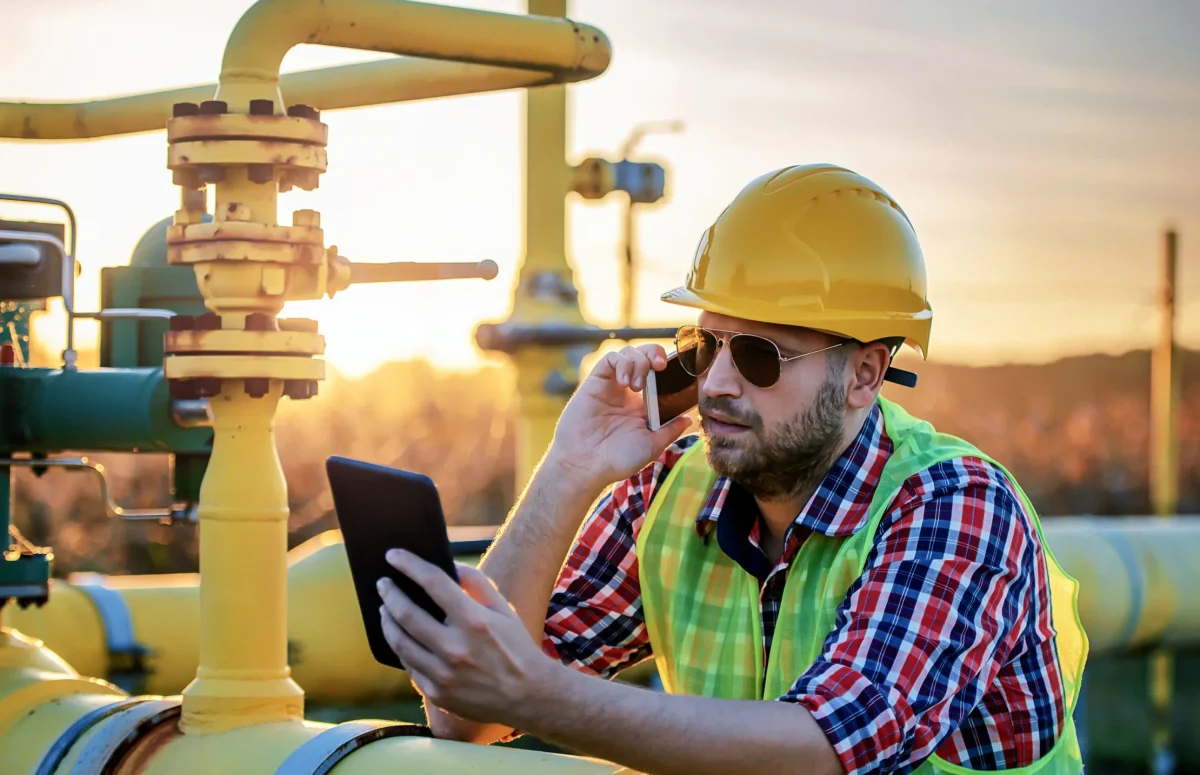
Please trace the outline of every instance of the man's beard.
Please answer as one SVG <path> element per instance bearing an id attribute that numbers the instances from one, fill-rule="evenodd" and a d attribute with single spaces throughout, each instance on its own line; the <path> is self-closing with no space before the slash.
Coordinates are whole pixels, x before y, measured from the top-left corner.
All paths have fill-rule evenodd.
<path id="1" fill-rule="evenodd" d="M 750 427 L 750 434 L 732 438 L 702 434 L 707 460 L 714 471 L 735 481 L 763 500 L 774 500 L 804 492 L 812 492 L 820 483 L 839 454 L 843 442 L 846 389 L 832 374 L 822 386 L 813 404 L 789 420 L 767 431 L 758 413 L 738 407 L 725 397 L 711 398 L 702 396 L 699 405 L 702 415 L 714 409 Z"/>

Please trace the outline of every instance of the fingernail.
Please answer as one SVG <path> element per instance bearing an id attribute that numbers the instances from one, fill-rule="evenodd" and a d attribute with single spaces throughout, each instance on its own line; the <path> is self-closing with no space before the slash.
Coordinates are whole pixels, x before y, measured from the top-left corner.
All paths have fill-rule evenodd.
<path id="1" fill-rule="evenodd" d="M 381 594 L 383 594 L 386 588 L 385 579 L 381 578 L 377 581 L 377 591 Z"/>
<path id="2" fill-rule="evenodd" d="M 634 379 L 633 387 L 639 389 L 640 389 L 642 385 L 642 381 L 640 377 Z"/>
<path id="3" fill-rule="evenodd" d="M 401 557 L 400 550 L 392 549 L 387 552 L 385 556 L 386 560 L 390 563 L 400 562 Z"/>

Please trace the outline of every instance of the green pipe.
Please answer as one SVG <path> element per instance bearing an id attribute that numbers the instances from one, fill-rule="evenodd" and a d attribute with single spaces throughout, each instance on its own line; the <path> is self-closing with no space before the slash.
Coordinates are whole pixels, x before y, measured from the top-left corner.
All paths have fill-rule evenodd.
<path id="1" fill-rule="evenodd" d="M 68 450 L 134 452 L 208 451 L 213 433 L 209 427 L 184 427 L 175 418 L 180 405 L 172 401 L 161 368 L 104 369 L 72 371 L 31 368 L 0 368 L 0 409 L 9 420 L 0 425 L 0 448 L 10 452 L 52 453 Z"/>

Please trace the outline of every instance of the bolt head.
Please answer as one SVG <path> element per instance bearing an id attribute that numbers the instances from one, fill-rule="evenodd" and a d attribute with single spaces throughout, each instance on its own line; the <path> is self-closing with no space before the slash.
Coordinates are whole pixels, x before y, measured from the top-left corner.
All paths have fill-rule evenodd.
<path id="1" fill-rule="evenodd" d="M 284 384 L 284 395 L 293 400 L 303 400 L 311 398 L 317 395 L 318 391 L 318 382 L 314 380 L 286 380 Z"/>
<path id="2" fill-rule="evenodd" d="M 274 169 L 272 165 L 266 164 L 252 164 L 248 166 L 248 178 L 252 183 L 262 184 L 271 182 L 274 176 Z"/>
<path id="3" fill-rule="evenodd" d="M 177 118 L 181 117 L 196 116 L 200 111 L 198 104 L 187 102 L 181 102 L 173 104 L 173 116 Z"/>
<path id="4" fill-rule="evenodd" d="M 311 106 L 300 104 L 287 107 L 287 116 L 296 117 L 312 120 L 319 120 L 320 112 Z"/>
<path id="5" fill-rule="evenodd" d="M 220 115 L 228 112 L 228 107 L 227 102 L 215 100 L 209 100 L 201 103 L 199 107 L 199 113 L 202 115 Z"/>
<path id="6" fill-rule="evenodd" d="M 191 315 L 182 315 L 178 314 L 169 318 L 168 324 L 171 331 L 183 331 L 195 329 L 196 317 Z"/>
<path id="7" fill-rule="evenodd" d="M 202 223 L 203 212 L 199 210 L 189 210 L 181 209 L 174 212 L 173 225 L 192 225 Z"/>
<path id="8" fill-rule="evenodd" d="M 309 209 L 298 210 L 293 212 L 292 225 L 299 227 L 320 227 L 321 224 L 319 212 Z"/>
<path id="9" fill-rule="evenodd" d="M 252 313 L 246 316 L 244 330 L 249 331 L 273 331 L 278 329 L 271 315 L 264 313 Z"/>
<path id="10" fill-rule="evenodd" d="M 274 105 L 273 100 L 267 99 L 256 99 L 250 101 L 249 108 L 251 115 L 268 116 L 274 114 Z"/>
<path id="11" fill-rule="evenodd" d="M 248 378 L 244 380 L 244 389 L 246 394 L 253 398 L 261 398 L 267 395 L 270 389 L 270 380 L 267 378 Z"/>

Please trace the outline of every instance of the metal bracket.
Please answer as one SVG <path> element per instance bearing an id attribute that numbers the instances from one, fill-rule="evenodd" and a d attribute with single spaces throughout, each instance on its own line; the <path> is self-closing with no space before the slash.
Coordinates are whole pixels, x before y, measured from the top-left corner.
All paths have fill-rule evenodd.
<path id="1" fill-rule="evenodd" d="M 325 730 L 296 749 L 275 771 L 275 775 L 326 775 L 339 763 L 356 750 L 372 742 L 390 737 L 407 736 L 433 737 L 432 732 L 427 726 L 374 719 L 367 719 L 342 723 Z"/>
<path id="2" fill-rule="evenodd" d="M 167 698 L 146 698 L 146 701 L 119 711 L 111 716 L 86 743 L 70 770 L 70 775 L 110 775 L 113 771 L 110 765 L 116 763 L 143 737 L 159 725 L 177 719 L 181 713 L 181 699 L 177 697 Z"/>
<path id="3" fill-rule="evenodd" d="M 74 291 L 76 268 L 77 222 L 73 211 L 67 203 L 56 199 L 33 196 L 0 193 L 0 200 L 51 205 L 62 208 L 66 214 L 70 225 L 70 246 L 68 251 L 59 243 L 58 247 L 63 250 L 63 260 L 62 295 L 67 316 L 67 338 L 66 349 L 63 353 L 63 370 L 74 370 L 76 355 L 74 348 Z M 28 239 L 27 234 L 19 239 Z"/>
<path id="4" fill-rule="evenodd" d="M 76 742 L 91 728 L 105 719 L 123 710 L 149 701 L 152 697 L 130 697 L 92 710 L 79 718 L 57 737 L 43 756 L 34 775 L 54 775 L 59 765 Z"/>
<path id="5" fill-rule="evenodd" d="M 70 583 L 88 596 L 97 610 L 104 628 L 107 649 L 110 660 L 108 680 L 133 695 L 141 692 L 149 675 L 144 663 L 145 658 L 154 652 L 137 641 L 130 611 L 123 596 L 117 591 L 107 587 L 101 573 L 71 574 Z"/>
<path id="6" fill-rule="evenodd" d="M 22 466 L 34 468 L 59 467 L 89 470 L 98 475 L 101 489 L 101 499 L 108 513 L 119 518 L 134 520 L 155 520 L 165 522 L 181 522 L 194 523 L 198 522 L 198 504 L 193 503 L 167 508 L 137 509 L 119 507 L 113 500 L 109 492 L 104 466 L 85 457 L 77 458 L 0 458 L 0 468 L 12 466 Z"/>

